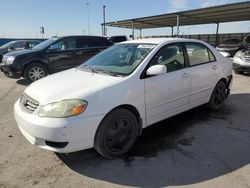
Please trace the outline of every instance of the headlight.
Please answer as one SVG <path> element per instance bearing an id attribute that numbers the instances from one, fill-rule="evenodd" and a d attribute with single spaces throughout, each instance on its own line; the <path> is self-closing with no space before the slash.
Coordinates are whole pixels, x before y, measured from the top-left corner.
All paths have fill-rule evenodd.
<path id="1" fill-rule="evenodd" d="M 239 58 L 243 58 L 244 56 L 244 52 L 240 51 L 239 51 L 234 55 Z"/>
<path id="2" fill-rule="evenodd" d="M 15 59 L 16 58 L 12 56 L 8 56 L 10 57 L 7 57 L 7 62 L 6 60 L 7 65 L 9 65 L 13 63 Z"/>
<path id="3" fill-rule="evenodd" d="M 42 117 L 61 118 L 62 118 L 79 115 L 80 114 L 86 109 L 88 103 L 87 102 L 87 101 L 76 99 L 68 99 L 57 102 L 49 104 L 40 109 L 40 110 L 38 113 L 39 116 Z"/>

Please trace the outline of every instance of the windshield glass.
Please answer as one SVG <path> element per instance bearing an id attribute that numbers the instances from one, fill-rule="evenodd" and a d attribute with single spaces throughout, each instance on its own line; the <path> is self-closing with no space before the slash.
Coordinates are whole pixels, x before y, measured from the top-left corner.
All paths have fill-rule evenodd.
<path id="1" fill-rule="evenodd" d="M 47 47 L 57 40 L 59 39 L 57 38 L 52 38 L 50 39 L 49 39 L 45 41 L 40 43 L 32 48 L 32 49 L 41 50 Z"/>
<path id="2" fill-rule="evenodd" d="M 10 41 L 12 42 L 9 42 L 1 46 L 0 47 L 1 48 L 7 48 L 13 44 L 14 43 L 16 42 L 14 41 Z"/>
<path id="3" fill-rule="evenodd" d="M 139 44 L 133 43 L 135 44 L 129 43 L 131 44 L 122 44 L 116 45 L 106 50 L 89 60 L 78 68 L 83 69 L 89 71 L 108 74 L 115 76 L 116 75 L 128 75 L 132 73 L 137 67 L 145 58 L 156 45 L 154 44 Z"/>

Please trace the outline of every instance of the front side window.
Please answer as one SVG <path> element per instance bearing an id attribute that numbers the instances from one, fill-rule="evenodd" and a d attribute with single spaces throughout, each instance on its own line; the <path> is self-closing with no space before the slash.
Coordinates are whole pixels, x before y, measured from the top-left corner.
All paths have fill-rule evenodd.
<path id="1" fill-rule="evenodd" d="M 89 60 L 85 63 L 80 66 L 80 70 L 81 69 L 88 71 L 103 73 L 111 74 L 124 75 L 128 75 L 132 73 L 145 58 L 156 45 L 154 44 L 119 44 L 121 45 L 116 45 L 106 50 Z"/>
<path id="2" fill-rule="evenodd" d="M 211 51 L 208 48 L 201 44 L 195 43 L 191 43 L 189 44 L 185 44 L 187 51 L 189 59 L 189 62 L 190 66 L 194 66 L 215 61 L 215 58 Z"/>
<path id="3" fill-rule="evenodd" d="M 29 41 L 29 48 L 33 48 L 35 46 L 39 44 L 39 42 Z"/>
<path id="4" fill-rule="evenodd" d="M 170 45 L 164 47 L 160 49 L 152 59 L 150 62 L 150 66 L 155 65 L 165 65 L 167 69 L 167 72 L 171 72 L 179 70 L 184 68 L 185 64 L 183 52 L 181 48 L 178 44 Z"/>
<path id="5" fill-rule="evenodd" d="M 56 43 L 52 45 L 51 45 L 49 49 L 58 50 L 60 51 L 67 50 L 75 49 L 76 47 L 76 42 L 74 38 L 65 38 L 67 39 L 63 39 Z"/>

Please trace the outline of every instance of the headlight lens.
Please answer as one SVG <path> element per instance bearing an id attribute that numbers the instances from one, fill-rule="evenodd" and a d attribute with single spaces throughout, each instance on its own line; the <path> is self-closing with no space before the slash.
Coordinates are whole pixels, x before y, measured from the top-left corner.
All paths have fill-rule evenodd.
<path id="1" fill-rule="evenodd" d="M 72 116 L 76 116 L 82 113 L 86 108 L 88 103 L 87 102 L 87 101 L 76 99 L 67 99 L 58 102 L 49 104 L 40 109 L 40 110 L 38 113 L 39 116 L 42 117 L 61 118 L 69 117 Z"/>
<path id="2" fill-rule="evenodd" d="M 243 58 L 244 56 L 244 52 L 240 51 L 238 51 L 235 55 L 236 57 Z"/>
<path id="3" fill-rule="evenodd" d="M 8 56 L 10 57 L 7 57 L 7 62 L 6 60 L 7 65 L 9 65 L 13 63 L 15 59 L 16 58 L 12 56 Z"/>

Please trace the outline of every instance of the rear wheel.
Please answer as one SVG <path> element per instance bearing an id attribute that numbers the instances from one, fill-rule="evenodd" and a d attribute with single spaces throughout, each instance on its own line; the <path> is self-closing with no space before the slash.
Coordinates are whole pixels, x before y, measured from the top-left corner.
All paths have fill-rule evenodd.
<path id="1" fill-rule="evenodd" d="M 24 77 L 27 81 L 32 82 L 33 82 L 42 78 L 48 75 L 48 71 L 47 71 L 46 67 L 39 63 L 34 63 L 29 65 L 25 68 L 24 73 Z"/>
<path id="2" fill-rule="evenodd" d="M 213 110 L 217 110 L 222 107 L 225 101 L 227 95 L 227 91 L 225 83 L 223 81 L 219 81 L 215 87 L 211 96 L 210 100 L 208 104 L 210 109 Z"/>
<path id="3" fill-rule="evenodd" d="M 117 109 L 105 117 L 97 131 L 95 139 L 95 149 L 103 156 L 108 159 L 112 159 L 122 155 L 129 151 L 134 144 L 138 135 L 138 123 L 136 118 L 133 113 L 125 109 Z"/>

